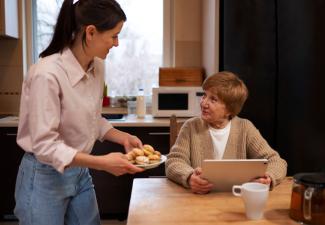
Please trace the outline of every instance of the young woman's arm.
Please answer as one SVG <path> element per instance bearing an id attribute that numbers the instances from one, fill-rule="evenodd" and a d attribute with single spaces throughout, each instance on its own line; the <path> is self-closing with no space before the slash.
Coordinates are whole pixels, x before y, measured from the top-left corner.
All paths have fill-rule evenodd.
<path id="1" fill-rule="evenodd" d="M 111 173 L 117 176 L 127 173 L 134 173 L 141 172 L 144 170 L 135 166 L 129 162 L 124 154 L 117 152 L 112 153 L 100 156 L 91 155 L 84 153 L 78 152 L 73 159 L 69 166 L 78 166 L 87 167 L 98 170 L 103 170 L 107 172 Z M 121 131 L 114 128 L 110 128 L 106 133 L 103 139 L 123 145 L 126 151 L 130 151 L 133 148 L 138 147 L 142 148 L 142 142 L 137 137 Z"/>
<path id="2" fill-rule="evenodd" d="M 75 156 L 69 166 L 76 166 L 87 167 L 98 170 L 102 170 L 111 173 L 116 176 L 122 175 L 126 173 L 135 174 L 133 173 L 141 172 L 144 170 L 142 169 L 137 167 L 130 163 L 127 159 L 124 154 L 116 152 L 104 155 L 98 156 L 96 156 L 80 152 L 77 152 Z"/>
<path id="3" fill-rule="evenodd" d="M 125 132 L 119 130 L 114 128 L 112 128 L 108 130 L 104 136 L 104 139 L 109 141 L 117 143 L 124 146 L 124 147 L 127 152 L 131 150 L 136 147 L 141 148 L 143 147 L 142 144 L 141 140 L 135 136 Z"/>

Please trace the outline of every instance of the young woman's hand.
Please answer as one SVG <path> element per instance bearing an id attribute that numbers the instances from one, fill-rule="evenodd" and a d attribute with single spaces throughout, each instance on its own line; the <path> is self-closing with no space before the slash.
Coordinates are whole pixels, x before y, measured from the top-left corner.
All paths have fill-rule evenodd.
<path id="1" fill-rule="evenodd" d="M 125 155 L 121 153 L 117 152 L 116 152 L 105 155 L 101 156 L 100 155 L 102 161 L 101 165 L 101 169 L 112 174 L 116 176 L 119 176 L 127 173 L 132 174 L 145 171 L 141 168 L 137 167 L 128 161 Z"/>
<path id="2" fill-rule="evenodd" d="M 190 177 L 188 181 L 190 187 L 193 193 L 200 194 L 206 194 L 212 190 L 213 186 L 213 184 L 206 180 L 201 177 L 202 171 L 203 170 L 199 167 L 195 169 L 193 173 Z"/>
<path id="3" fill-rule="evenodd" d="M 128 152 L 132 150 L 134 147 L 141 148 L 143 147 L 143 145 L 140 139 L 137 137 L 128 133 L 121 131 L 115 128 L 111 128 L 104 136 L 104 139 L 109 141 L 117 143 L 124 146 L 124 147 L 127 153 Z"/>
<path id="4" fill-rule="evenodd" d="M 126 151 L 127 152 L 131 151 L 134 148 L 142 148 L 143 146 L 143 145 L 140 139 L 137 137 L 133 135 L 128 134 L 126 138 L 123 143 L 123 145 Z"/>

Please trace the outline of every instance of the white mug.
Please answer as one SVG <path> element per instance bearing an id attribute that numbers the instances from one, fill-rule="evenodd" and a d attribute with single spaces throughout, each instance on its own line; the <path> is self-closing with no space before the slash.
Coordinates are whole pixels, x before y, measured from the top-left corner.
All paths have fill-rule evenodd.
<path id="1" fill-rule="evenodd" d="M 244 202 L 246 213 L 246 215 L 248 219 L 257 220 L 262 218 L 265 205 L 267 201 L 269 192 L 269 185 L 253 182 L 248 182 L 250 183 L 245 183 L 242 185 L 234 185 L 232 188 L 233 195 L 237 196 L 238 197 L 242 197 L 242 198 Z"/>

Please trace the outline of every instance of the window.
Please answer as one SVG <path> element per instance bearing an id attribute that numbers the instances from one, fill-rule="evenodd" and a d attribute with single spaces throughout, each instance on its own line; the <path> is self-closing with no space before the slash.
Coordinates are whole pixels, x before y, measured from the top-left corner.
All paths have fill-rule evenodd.
<path id="1" fill-rule="evenodd" d="M 34 44 L 35 48 L 33 53 L 34 57 L 34 62 L 36 62 L 40 53 L 46 48 L 51 40 L 55 24 L 56 24 L 56 19 L 63 1 L 64 0 L 34 0 L 33 4 L 34 10 L 34 16 L 33 20 L 34 24 L 33 25 L 36 31 L 34 38 L 33 36 Z"/>
<path id="2" fill-rule="evenodd" d="M 163 18 L 164 0 L 117 0 L 127 15 L 127 20 L 119 36 L 119 46 L 111 50 L 106 60 L 106 69 L 105 80 L 108 86 L 109 95 L 114 96 L 132 96 L 136 95 L 139 88 L 143 88 L 146 95 L 150 95 L 153 87 L 158 86 L 158 70 L 163 64 Z M 34 53 L 34 59 L 37 60 L 39 53 L 47 47 L 51 39 L 59 10 L 62 4 L 63 0 L 34 0 L 34 28 L 36 28 L 36 35 L 33 39 L 35 48 Z"/>
<path id="3" fill-rule="evenodd" d="M 113 48 L 106 61 L 106 80 L 109 89 L 110 95 L 116 95 L 120 96 L 125 95 L 136 95 L 139 88 L 143 88 L 147 94 L 149 94 L 153 86 L 158 86 L 158 68 L 162 65 L 163 25 L 163 0 L 119 0 L 119 1 L 127 16 L 127 22 L 125 23 L 119 38 L 119 45 L 117 48 Z"/>

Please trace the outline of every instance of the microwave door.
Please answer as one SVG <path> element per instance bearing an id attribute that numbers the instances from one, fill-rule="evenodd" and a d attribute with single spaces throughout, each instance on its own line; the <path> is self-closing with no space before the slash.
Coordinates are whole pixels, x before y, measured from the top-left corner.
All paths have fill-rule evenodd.
<path id="1" fill-rule="evenodd" d="M 158 96 L 158 110 L 186 110 L 186 112 L 189 108 L 189 98 L 188 93 L 160 93 Z"/>

